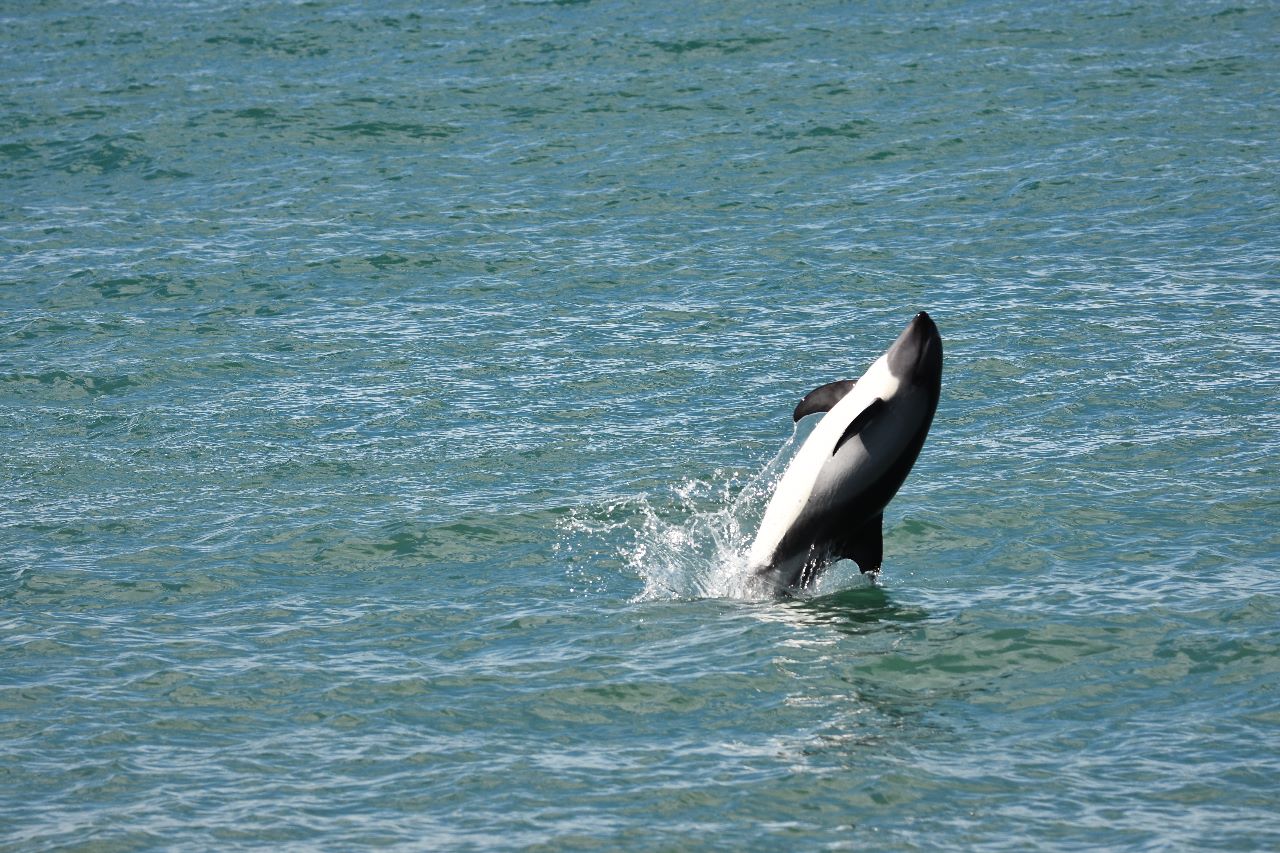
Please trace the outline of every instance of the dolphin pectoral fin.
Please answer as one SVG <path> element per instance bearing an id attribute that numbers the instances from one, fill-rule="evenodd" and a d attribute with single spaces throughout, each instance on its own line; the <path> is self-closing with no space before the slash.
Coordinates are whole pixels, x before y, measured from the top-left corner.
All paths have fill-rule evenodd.
<path id="1" fill-rule="evenodd" d="M 832 451 L 833 456 L 837 453 L 843 444 L 856 435 L 882 410 L 885 404 L 883 400 L 878 397 L 864 409 L 852 420 L 836 443 Z"/>
<path id="2" fill-rule="evenodd" d="M 858 564 L 861 574 L 878 572 L 882 564 L 883 552 L 883 537 L 882 533 L 883 513 L 880 513 L 851 534 L 842 544 L 839 553 L 840 557 L 854 560 Z"/>
<path id="3" fill-rule="evenodd" d="M 854 386 L 856 380 L 839 380 L 819 387 L 808 393 L 796 407 L 793 413 L 793 421 L 797 422 L 806 415 L 814 413 L 827 412 L 847 394 Z"/>

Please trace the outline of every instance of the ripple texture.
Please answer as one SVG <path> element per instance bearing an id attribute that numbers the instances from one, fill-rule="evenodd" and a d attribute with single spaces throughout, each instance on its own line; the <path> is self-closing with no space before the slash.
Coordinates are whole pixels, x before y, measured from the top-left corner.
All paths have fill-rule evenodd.
<path id="1" fill-rule="evenodd" d="M 53 0 L 0 12 L 0 616 L 0 850 L 479 849 L 1273 849 L 1280 847 L 1279 530 L 1280 249 L 1278 24 L 1273 3 L 719 3 L 680 7 L 607 0 L 442 4 L 314 2 L 74 4 Z M 813 597 L 778 603 L 741 596 L 731 573 L 793 438 L 789 411 L 811 387 L 857 374 L 919 309 L 938 320 L 948 353 L 941 406 L 920 460 L 886 516 L 885 571 L 875 586 L 838 566 Z"/>

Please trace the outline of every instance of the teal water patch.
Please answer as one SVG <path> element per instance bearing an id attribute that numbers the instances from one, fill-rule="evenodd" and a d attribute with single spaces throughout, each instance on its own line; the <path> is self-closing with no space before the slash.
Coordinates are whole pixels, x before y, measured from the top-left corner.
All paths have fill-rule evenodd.
<path id="1" fill-rule="evenodd" d="M 0 472 L 8 499 L 0 504 L 0 850 L 315 847 L 491 848 L 1270 849 L 1279 846 L 1275 619 L 1280 598 L 1277 240 L 1277 19 L 1268 3 L 794 4 L 667 7 L 598 2 L 359 7 L 329 1 L 234 8 L 202 3 L 90 7 L 54 2 L 5 14 L 0 33 Z M 938 320 L 947 355 L 939 414 L 917 466 L 885 516 L 885 570 L 875 585 L 838 565 L 811 596 L 778 603 L 742 594 L 739 565 L 792 437 L 790 411 L 808 389 L 858 374 L 918 309 Z"/>

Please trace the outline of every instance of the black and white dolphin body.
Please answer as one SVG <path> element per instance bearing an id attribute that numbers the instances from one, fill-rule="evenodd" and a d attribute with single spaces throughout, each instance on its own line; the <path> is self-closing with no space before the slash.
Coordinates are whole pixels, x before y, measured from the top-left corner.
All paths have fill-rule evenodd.
<path id="1" fill-rule="evenodd" d="M 819 387 L 805 396 L 793 412 L 795 422 L 808 414 L 826 412 L 782 475 L 767 507 L 747 560 L 752 575 L 770 594 L 779 595 L 811 584 L 828 564 L 844 557 L 856 561 L 863 573 L 875 573 L 881 568 L 883 511 L 907 477 L 923 445 L 939 400 L 943 358 L 941 337 L 930 315 L 922 311 L 857 381 L 842 380 Z"/>

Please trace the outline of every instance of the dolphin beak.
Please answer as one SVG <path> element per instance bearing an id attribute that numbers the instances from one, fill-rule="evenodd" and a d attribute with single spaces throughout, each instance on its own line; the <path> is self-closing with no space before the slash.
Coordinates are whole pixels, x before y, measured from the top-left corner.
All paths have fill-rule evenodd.
<path id="1" fill-rule="evenodd" d="M 917 377 L 928 378 L 935 383 L 940 382 L 943 358 L 942 341 L 938 328 L 927 312 L 922 311 L 911 321 L 915 336 L 919 339 L 920 353 L 917 365 Z"/>
<path id="2" fill-rule="evenodd" d="M 927 312 L 921 310 L 912 320 L 908 327 L 908 333 L 923 344 L 933 340 L 940 340 L 940 335 L 935 323 Z"/>
<path id="3" fill-rule="evenodd" d="M 922 311 L 915 316 L 890 349 L 889 356 L 890 367 L 895 374 L 931 384 L 940 383 L 942 368 L 942 341 L 936 325 L 927 312 Z"/>

